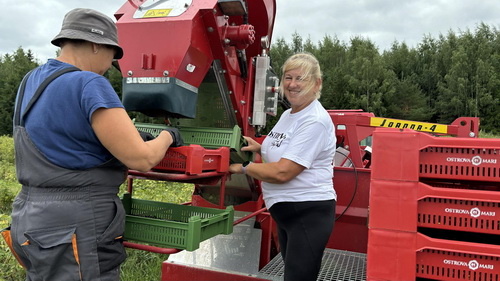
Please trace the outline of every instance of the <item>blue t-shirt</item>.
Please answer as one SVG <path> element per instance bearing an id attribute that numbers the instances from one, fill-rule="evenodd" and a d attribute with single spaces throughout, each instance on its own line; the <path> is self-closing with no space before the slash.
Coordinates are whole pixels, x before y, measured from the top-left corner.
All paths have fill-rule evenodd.
<path id="1" fill-rule="evenodd" d="M 103 108 L 123 108 L 121 101 L 109 82 L 105 77 L 89 71 L 77 71 L 64 74 L 51 82 L 24 118 L 27 132 L 34 144 L 49 161 L 64 168 L 81 170 L 98 166 L 112 158 L 110 152 L 100 143 L 91 126 L 91 116 L 96 109 Z M 63 68 L 72 66 L 54 59 L 49 59 L 47 63 L 34 70 L 27 82 L 21 112 L 22 114 L 38 87 L 49 75 Z"/>

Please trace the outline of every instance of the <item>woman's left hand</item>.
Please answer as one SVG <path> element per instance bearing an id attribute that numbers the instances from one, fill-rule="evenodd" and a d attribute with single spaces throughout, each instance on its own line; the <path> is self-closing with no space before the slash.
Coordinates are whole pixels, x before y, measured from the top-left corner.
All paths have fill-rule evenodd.
<path id="1" fill-rule="evenodd" d="M 242 164 L 231 164 L 229 167 L 229 172 L 232 174 L 241 174 L 243 173 Z"/>

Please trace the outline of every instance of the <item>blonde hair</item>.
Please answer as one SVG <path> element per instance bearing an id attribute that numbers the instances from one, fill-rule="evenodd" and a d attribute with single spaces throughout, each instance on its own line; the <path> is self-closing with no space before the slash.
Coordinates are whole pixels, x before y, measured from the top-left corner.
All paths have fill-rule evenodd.
<path id="1" fill-rule="evenodd" d="M 321 82 L 322 74 L 319 63 L 315 56 L 309 53 L 303 52 L 302 53 L 298 53 L 291 56 L 286 60 L 282 67 L 282 76 L 280 86 L 280 93 L 283 94 L 284 92 L 284 87 L 283 82 L 285 79 L 285 73 L 291 70 L 298 69 L 302 71 L 302 78 L 305 82 L 305 88 L 301 91 L 301 95 L 304 95 L 312 91 L 315 86 L 318 79 L 320 80 L 319 88 L 315 95 L 316 99 L 319 99 L 321 95 L 322 84 Z"/>

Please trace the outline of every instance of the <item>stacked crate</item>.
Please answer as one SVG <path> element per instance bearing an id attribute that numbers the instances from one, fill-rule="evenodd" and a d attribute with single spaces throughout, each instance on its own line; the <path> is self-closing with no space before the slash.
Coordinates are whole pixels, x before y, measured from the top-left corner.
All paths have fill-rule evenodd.
<path id="1" fill-rule="evenodd" d="M 243 162 L 252 154 L 248 152 L 241 152 L 240 148 L 245 143 L 238 125 L 232 128 L 198 128 L 186 127 L 178 128 L 184 142 L 183 146 L 169 148 L 160 162 L 148 172 L 129 171 L 129 192 L 123 195 L 122 200 L 126 213 L 124 239 L 132 242 L 126 242 L 129 247 L 160 253 L 175 249 L 193 251 L 199 248 L 201 242 L 220 234 L 229 234 L 233 232 L 234 206 L 224 206 L 223 200 L 215 208 L 196 206 L 185 204 L 175 204 L 132 198 L 133 178 L 172 181 L 187 183 L 214 185 L 220 183 L 220 198 L 224 198 L 225 183 L 230 162 Z M 168 126 L 163 124 L 135 123 L 136 128 L 140 131 L 149 133 L 156 138 Z M 136 243 L 149 244 L 142 245 Z"/>
<path id="2" fill-rule="evenodd" d="M 500 280 L 500 141 L 496 139 L 477 139 L 436 137 L 410 130 L 384 129 L 376 129 L 373 135 L 373 150 L 369 210 L 369 230 L 367 260 L 367 280 L 414 280 L 418 278 L 426 278 L 436 280 Z"/>

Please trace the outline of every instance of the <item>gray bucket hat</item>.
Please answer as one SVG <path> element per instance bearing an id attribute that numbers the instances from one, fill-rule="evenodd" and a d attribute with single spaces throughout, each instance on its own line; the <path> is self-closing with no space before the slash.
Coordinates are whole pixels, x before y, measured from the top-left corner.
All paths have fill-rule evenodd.
<path id="1" fill-rule="evenodd" d="M 70 11 L 65 15 L 60 33 L 51 41 L 52 44 L 59 47 L 61 39 L 78 39 L 100 44 L 109 45 L 115 47 L 116 51 L 114 59 L 120 59 L 123 55 L 123 49 L 119 46 L 116 26 L 112 19 L 105 15 L 97 11 L 90 9 L 77 8 Z"/>

